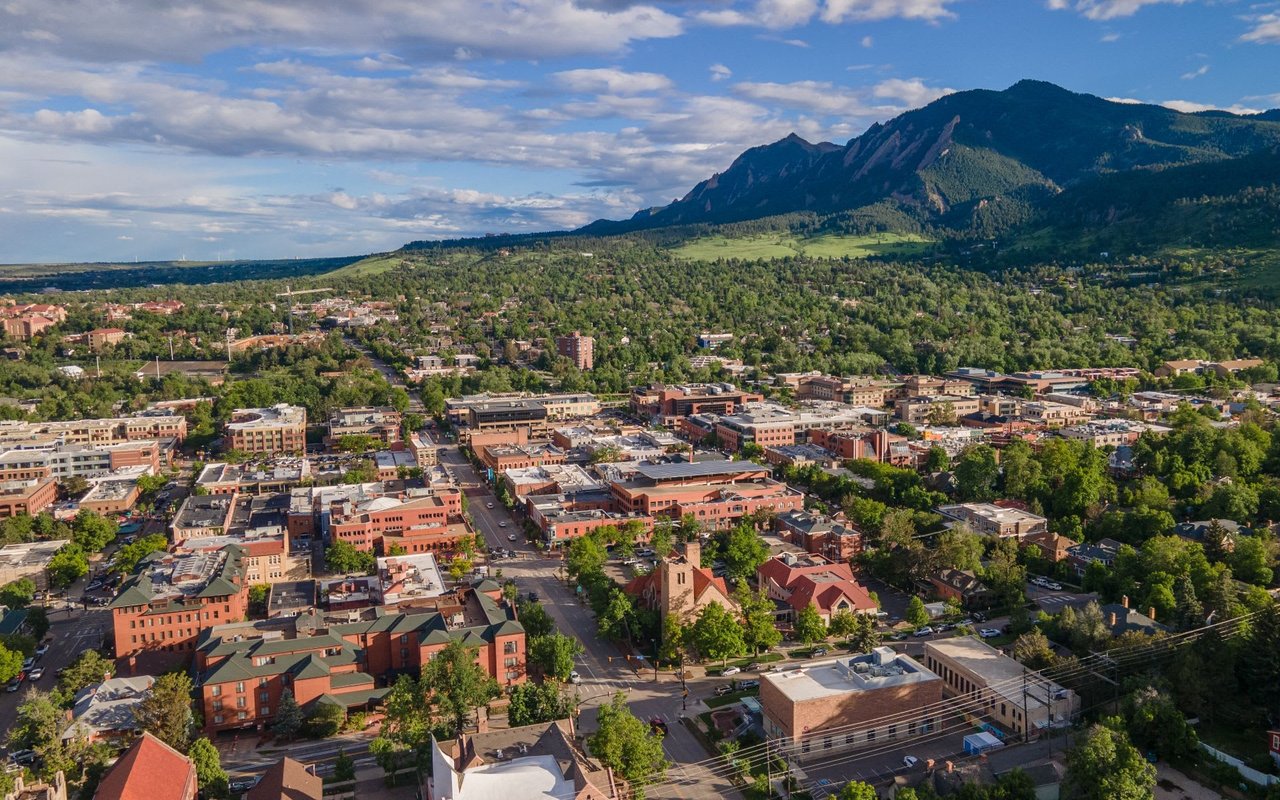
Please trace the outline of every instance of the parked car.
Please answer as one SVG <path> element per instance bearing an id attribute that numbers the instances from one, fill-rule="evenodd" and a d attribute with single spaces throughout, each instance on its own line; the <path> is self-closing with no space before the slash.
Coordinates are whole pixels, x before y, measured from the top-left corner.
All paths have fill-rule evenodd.
<path id="1" fill-rule="evenodd" d="M 508 541 L 512 542 L 516 542 L 519 538 L 514 534 L 508 534 L 507 539 Z"/>
<path id="2" fill-rule="evenodd" d="M 580 684 L 582 681 L 580 674 L 575 670 L 570 672 L 569 679 L 570 684 Z"/>
<path id="3" fill-rule="evenodd" d="M 915 767 L 919 763 L 919 759 L 917 757 L 909 755 L 903 756 L 903 763 L 905 767 L 911 768 Z"/>
<path id="4" fill-rule="evenodd" d="M 816 649 L 812 651 L 812 657 L 821 657 L 827 655 L 829 651 L 826 647 L 816 648 Z"/>
<path id="5" fill-rule="evenodd" d="M 979 631 L 980 638 L 995 638 L 1001 636 L 1001 631 L 991 628 L 985 628 Z"/>
<path id="6" fill-rule="evenodd" d="M 926 637 L 931 635 L 935 632 L 933 628 L 929 626 L 925 626 L 918 629 L 913 632 L 913 636 L 918 637 Z"/>
<path id="7" fill-rule="evenodd" d="M 735 675 L 741 673 L 742 669 L 736 666 L 732 666 L 725 669 L 722 673 L 722 675 L 727 676 Z"/>
<path id="8" fill-rule="evenodd" d="M 10 754 L 9 759 L 11 763 L 22 765 L 29 765 L 34 763 L 37 757 L 37 753 L 33 750 L 29 749 L 21 749 Z"/>
<path id="9" fill-rule="evenodd" d="M 229 785 L 230 790 L 235 793 L 244 793 L 254 788 L 260 780 L 260 777 L 254 777 L 242 778 L 231 781 Z"/>
<path id="10" fill-rule="evenodd" d="M 971 615 L 972 619 L 977 622 L 981 622 L 986 621 L 987 617 L 985 613 L 979 612 L 973 612 Z"/>
<path id="11" fill-rule="evenodd" d="M 49 643 L 42 643 L 35 649 L 35 658 L 41 658 L 47 653 L 50 648 Z"/>
<path id="12" fill-rule="evenodd" d="M 719 697 L 732 693 L 736 690 L 729 684 L 725 684 L 715 687 L 714 694 Z"/>
<path id="13" fill-rule="evenodd" d="M 528 600 L 531 602 L 539 602 L 539 597 L 538 593 L 534 591 L 530 591 L 527 595 Z"/>
<path id="14" fill-rule="evenodd" d="M 1054 582 L 1045 583 L 1045 587 L 1053 591 L 1060 591 L 1064 588 L 1061 584 Z"/>
<path id="15" fill-rule="evenodd" d="M 737 691 L 745 691 L 758 688 L 760 684 L 759 680 L 754 679 L 750 679 L 737 682 Z"/>
<path id="16" fill-rule="evenodd" d="M 6 685 L 6 692 L 11 693 L 17 692 L 21 687 L 21 685 L 25 677 L 25 673 L 20 673 Z"/>
<path id="17" fill-rule="evenodd" d="M 650 719 L 651 731 L 654 733 L 661 732 L 665 738 L 668 733 L 668 727 L 666 722 L 660 717 L 654 717 Z"/>
<path id="18" fill-rule="evenodd" d="M 896 632 L 889 636 L 890 639 L 894 641 L 902 641 L 907 638 L 907 634 L 900 632 Z"/>
<path id="19" fill-rule="evenodd" d="M 28 671 L 34 666 L 35 662 L 35 657 L 28 657 L 23 661 L 22 668 L 23 671 Z"/>
<path id="20" fill-rule="evenodd" d="M 39 681 L 43 676 L 45 671 L 42 667 L 38 667 L 30 671 L 28 678 L 32 682 Z"/>

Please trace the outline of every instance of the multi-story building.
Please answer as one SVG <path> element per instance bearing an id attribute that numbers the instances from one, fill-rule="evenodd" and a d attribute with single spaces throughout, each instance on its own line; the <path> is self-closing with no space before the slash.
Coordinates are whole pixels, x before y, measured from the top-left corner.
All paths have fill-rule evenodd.
<path id="1" fill-rule="evenodd" d="M 730 383 L 667 386 L 659 385 L 633 388 L 630 399 L 630 410 L 637 416 L 668 426 L 675 425 L 681 418 L 699 414 L 714 414 L 723 415 L 737 413 L 746 403 L 762 401 L 764 396 L 740 390 Z"/>
<path id="2" fill-rule="evenodd" d="M 142 494 L 137 480 L 145 473 L 139 470 L 114 476 L 99 477 L 90 479 L 90 488 L 77 502 L 79 509 L 89 510 L 102 515 L 120 514 L 132 509 Z"/>
<path id="3" fill-rule="evenodd" d="M 1036 734 L 1070 725 L 1080 709 L 1079 697 L 1073 692 L 1027 669 L 1020 663 L 972 636 L 926 641 L 922 659 L 925 666 L 943 680 L 945 696 L 954 699 L 955 714 L 962 711 L 989 719 L 1004 732 L 1017 735 Z"/>
<path id="4" fill-rule="evenodd" d="M 26 341 L 48 329 L 66 320 L 67 312 L 62 306 L 42 304 L 0 306 L 0 321 L 7 336 L 14 339 Z"/>
<path id="5" fill-rule="evenodd" d="M 887 647 L 879 647 L 867 654 L 818 662 L 761 677 L 760 698 L 766 737 L 793 747 L 794 757 L 802 762 L 831 757 L 833 753 L 908 741 L 938 731 L 946 714 L 940 707 L 944 688 L 940 677 L 912 658 Z"/>
<path id="6" fill-rule="evenodd" d="M 141 412 L 132 417 L 84 419 L 68 421 L 39 422 L 7 421 L 0 424 L 0 447 L 25 447 L 61 445 L 81 445 L 104 446 L 130 442 L 143 442 L 149 440 L 185 440 L 187 433 L 186 417 L 166 409 Z"/>
<path id="7" fill-rule="evenodd" d="M 570 359 L 577 369 L 585 371 L 593 369 L 594 359 L 594 338 L 589 336 L 583 336 L 576 330 L 572 335 L 556 337 L 556 344 L 559 354 Z"/>
<path id="8" fill-rule="evenodd" d="M 758 569 L 757 576 L 760 586 L 770 598 L 782 604 L 787 610 L 784 616 L 791 621 L 811 604 L 825 621 L 829 622 L 833 615 L 841 612 L 875 614 L 879 609 L 867 589 L 858 583 L 848 563 L 833 563 L 819 555 L 807 554 L 801 557 L 790 552 L 766 560 Z"/>
<path id="9" fill-rule="evenodd" d="M 53 556 L 67 544 L 70 540 L 53 540 L 11 544 L 0 547 L 0 586 L 5 585 L 21 578 L 30 578 L 36 585 L 37 589 L 42 591 L 48 588 L 47 567 Z"/>
<path id="10" fill-rule="evenodd" d="M 785 541 L 803 548 L 807 552 L 819 555 L 833 562 L 849 562 L 861 553 L 864 545 L 862 532 L 846 523 L 841 523 L 824 516 L 801 510 L 782 513 L 775 517 L 774 526 Z"/>
<path id="11" fill-rule="evenodd" d="M 605 484 L 595 478 L 579 465 L 560 463 L 508 469 L 502 471 L 500 480 L 517 500 L 521 500 L 531 495 L 543 495 L 574 494 L 585 492 L 607 491 Z"/>
<path id="12" fill-rule="evenodd" d="M 344 541 L 365 552 L 388 552 L 392 544 L 404 547 L 408 553 L 435 552 L 452 552 L 460 537 L 469 533 L 461 521 L 462 509 L 461 491 L 453 489 L 417 488 L 407 490 L 402 498 L 378 497 L 358 502 L 341 502 L 329 508 L 327 535 L 331 541 Z"/>
<path id="13" fill-rule="evenodd" d="M 84 336 L 89 347 L 94 350 L 100 350 L 123 342 L 129 335 L 125 330 L 118 328 L 100 328 L 89 331 Z"/>
<path id="14" fill-rule="evenodd" d="M 515 800 L 530 798 L 559 798 L 563 800 L 615 800 L 632 796 L 625 779 L 586 754 L 576 737 L 572 719 L 470 734 L 460 734 L 456 740 L 442 742 L 432 739 L 432 770 L 420 789 L 419 796 L 427 800 L 491 800 L 496 794 Z"/>
<path id="15" fill-rule="evenodd" d="M 1012 505 L 985 503 L 965 503 L 941 506 L 937 509 L 938 513 L 949 519 L 967 526 L 975 532 L 985 536 L 1021 539 L 1029 535 L 1047 530 L 1048 519 Z"/>
<path id="16" fill-rule="evenodd" d="M 235 410 L 225 428 L 226 443 L 229 449 L 247 453 L 306 453 L 306 411 L 304 407 L 279 404 L 268 408 Z"/>
<path id="17" fill-rule="evenodd" d="M 391 445 L 401 441 L 401 428 L 403 417 L 398 411 L 389 407 L 359 407 L 336 409 L 331 412 L 327 425 L 326 444 L 331 447 L 335 446 L 343 436 L 371 436 L 384 445 Z"/>
<path id="18" fill-rule="evenodd" d="M 446 584 L 433 553 L 423 553 L 418 555 L 386 557 L 377 559 L 377 581 L 372 598 L 378 605 L 392 605 L 440 596 L 445 593 Z"/>
<path id="19" fill-rule="evenodd" d="M 65 743 L 76 740 L 92 744 L 98 742 L 129 742 L 142 731 L 134 714 L 155 683 L 155 678 L 149 674 L 130 678 L 123 677 L 109 678 L 80 690 L 74 697 L 71 713 L 71 721 L 61 734 L 61 740 Z"/>
<path id="20" fill-rule="evenodd" d="M 890 461 L 891 444 L 907 440 L 882 429 L 875 429 L 860 427 L 848 427 L 825 430 L 813 429 L 806 431 L 806 437 L 811 444 L 821 447 L 843 460 L 867 459 L 883 462 Z"/>
<path id="21" fill-rule="evenodd" d="M 57 484 L 52 478 L 43 479 L 9 480 L 0 482 L 0 518 L 5 518 L 22 515 L 35 516 L 57 500 Z"/>
<path id="22" fill-rule="evenodd" d="M 659 559 L 653 571 L 632 580 L 625 588 L 626 593 L 636 597 L 648 608 L 656 612 L 665 626 L 667 618 L 672 617 L 683 623 L 692 622 L 703 608 L 711 604 L 718 604 L 736 614 L 738 608 L 723 578 L 715 577 L 711 570 L 700 567 L 700 544 L 694 540 L 683 545 L 683 552 Z"/>
<path id="23" fill-rule="evenodd" d="M 460 441 L 476 435 L 497 433 L 512 434 L 521 431 L 530 439 L 546 438 L 549 430 L 547 424 L 548 410 L 540 401 L 529 399 L 495 401 L 472 404 L 467 410 L 465 427 L 459 433 Z"/>
<path id="24" fill-rule="evenodd" d="M 290 542 L 287 521 L 291 500 L 288 494 L 235 496 L 223 533 L 212 532 L 185 536 L 180 540 L 176 536 L 172 550 L 175 554 L 198 553 L 215 553 L 230 545 L 238 546 L 243 552 L 242 563 L 245 582 L 250 585 L 269 584 L 305 578 L 310 575 L 311 553 L 309 549 L 294 552 Z M 216 510 L 210 516 L 215 518 L 219 515 Z"/>
<path id="25" fill-rule="evenodd" d="M 566 464 L 567 454 L 558 447 L 548 444 L 536 444 L 516 445 L 495 444 L 478 447 L 477 455 L 482 463 L 497 474 L 508 470 L 559 465 Z"/>
<path id="26" fill-rule="evenodd" d="M 375 687 L 376 682 L 388 687 L 399 674 L 417 674 L 425 663 L 454 640 L 474 649 L 477 663 L 504 688 L 526 681 L 526 635 L 511 606 L 484 592 L 468 588 L 455 597 L 433 599 L 439 610 L 373 614 L 358 621 L 334 624 L 310 615 L 259 623 L 244 623 L 209 629 L 202 634 L 194 659 L 206 730 L 212 732 L 269 724 L 286 688 L 303 707 L 312 702 L 333 702 L 348 708 L 359 708 L 381 698 L 388 689 Z"/>
<path id="27" fill-rule="evenodd" d="M 196 479 L 196 486 L 205 490 L 210 494 L 251 494 L 256 495 L 290 491 L 305 484 L 323 481 L 331 475 L 334 480 L 340 477 L 339 473 L 316 473 L 309 458 L 277 458 L 264 465 L 244 465 L 221 462 L 207 463 Z"/>
<path id="28" fill-rule="evenodd" d="M 142 466 L 158 474 L 167 453 L 157 441 L 138 441 L 104 445 L 60 444 L 51 443 L 40 446 L 13 449 L 0 453 L 0 480 L 41 478 L 51 477 L 61 481 L 73 476 L 89 478 L 104 476 L 117 471 Z"/>
<path id="29" fill-rule="evenodd" d="M 201 630 L 211 626 L 244 618 L 247 612 L 249 584 L 245 579 L 242 547 L 229 545 L 216 552 L 181 555 L 157 553 L 144 558 L 133 575 L 124 581 L 111 604 L 116 655 L 132 669 L 138 656 L 149 654 L 188 656 L 193 652 Z"/>
<path id="30" fill-rule="evenodd" d="M 654 517 L 664 516 L 678 519 L 689 513 L 709 530 L 729 527 L 745 516 L 764 509 L 779 513 L 803 508 L 804 494 L 768 477 L 769 469 L 748 461 L 714 461 L 708 462 L 661 464 L 638 464 L 632 477 L 609 481 L 617 512 Z"/>
<path id="31" fill-rule="evenodd" d="M 980 400 L 975 396 L 949 395 L 921 395 L 900 399 L 895 405 L 895 412 L 901 421 L 914 425 L 923 425 L 930 421 L 931 416 L 938 415 L 957 418 L 976 413 L 980 411 Z"/>
<path id="32" fill-rule="evenodd" d="M 118 758 L 104 774 L 92 800 L 137 800 L 142 797 L 151 800 L 195 800 L 199 789 L 196 768 L 190 758 L 166 744 L 148 732 L 144 732 L 123 755 Z"/>
<path id="33" fill-rule="evenodd" d="M 192 495 L 187 497 L 178 508 L 171 523 L 172 541 L 176 544 L 180 544 L 188 538 L 222 536 L 229 532 L 238 494 L 226 494 Z"/>

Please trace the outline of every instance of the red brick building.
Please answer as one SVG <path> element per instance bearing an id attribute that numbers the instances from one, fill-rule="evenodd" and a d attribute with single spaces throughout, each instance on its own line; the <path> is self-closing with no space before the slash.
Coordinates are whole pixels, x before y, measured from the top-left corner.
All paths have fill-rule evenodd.
<path id="1" fill-rule="evenodd" d="M 25 514 L 34 516 L 57 500 L 57 484 L 52 478 L 34 479 L 24 480 L 12 480 L 0 484 L 0 518 L 6 518 Z"/>
<path id="2" fill-rule="evenodd" d="M 94 800 L 195 800 L 198 792 L 198 781 L 195 766 L 189 758 L 149 733 L 144 733 L 104 774 L 93 796 Z"/>
<path id="3" fill-rule="evenodd" d="M 179 555 L 159 552 L 143 560 L 134 575 L 125 580 L 111 605 L 116 656 L 126 662 L 131 673 L 139 655 L 149 654 L 188 655 L 193 652 L 202 629 L 242 619 L 247 615 L 249 586 L 245 578 L 243 548 L 229 545 L 216 552 Z"/>
<path id="4" fill-rule="evenodd" d="M 812 604 L 827 623 L 835 613 L 841 612 L 875 614 L 879 609 L 866 588 L 858 583 L 848 563 L 833 563 L 820 556 L 808 555 L 800 557 L 789 553 L 768 559 L 759 567 L 757 575 L 759 583 L 771 599 L 783 602 L 790 610 L 791 618 Z"/>
<path id="5" fill-rule="evenodd" d="M 573 361 L 576 368 L 584 371 L 593 369 L 594 359 L 594 338 L 589 336 L 583 336 L 576 330 L 572 335 L 557 337 L 556 343 L 559 354 L 568 358 Z"/>
<path id="6" fill-rule="evenodd" d="M 769 478 L 769 469 L 747 461 L 715 461 L 709 462 L 638 465 L 634 478 L 610 483 L 618 512 L 654 517 L 663 516 L 678 519 L 690 513 L 707 529 L 727 528 L 745 516 L 763 509 L 778 513 L 803 509 L 803 494 Z"/>
<path id="7" fill-rule="evenodd" d="M 365 552 L 384 552 L 389 549 L 383 539 L 394 538 L 401 544 L 416 539 L 418 546 L 408 552 L 425 552 L 449 549 L 466 530 L 455 526 L 461 524 L 462 502 L 460 490 L 412 489 L 403 498 L 379 497 L 359 503 L 345 503 L 331 510 L 329 536 L 332 541 L 345 541 Z"/>
<path id="8" fill-rule="evenodd" d="M 763 401 L 763 395 L 739 390 L 731 384 L 703 384 L 684 386 L 654 386 L 633 388 L 630 399 L 630 409 L 632 413 L 643 418 L 660 419 L 664 425 L 674 425 L 680 418 L 698 414 L 733 414 L 740 410 L 746 403 Z"/>

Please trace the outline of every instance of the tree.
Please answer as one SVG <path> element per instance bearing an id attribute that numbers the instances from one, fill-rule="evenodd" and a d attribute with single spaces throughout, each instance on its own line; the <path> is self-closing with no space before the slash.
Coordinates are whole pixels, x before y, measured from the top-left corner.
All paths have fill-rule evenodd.
<path id="1" fill-rule="evenodd" d="M 1254 618 L 1244 644 L 1238 667 L 1242 685 L 1247 687 L 1249 695 L 1258 706 L 1273 716 L 1280 716 L 1280 604 L 1272 602 Z"/>
<path id="2" fill-rule="evenodd" d="M 994 498 L 996 484 L 999 477 L 999 467 L 996 461 L 995 452 L 989 445 L 976 445 L 965 449 L 954 469 L 957 487 L 957 492 L 961 499 L 968 501 L 984 501 Z"/>
<path id="3" fill-rule="evenodd" d="M 80 546 L 72 542 L 60 549 L 50 560 L 46 568 L 51 582 L 56 588 L 65 588 L 88 573 L 89 569 L 89 563 L 84 551 Z"/>
<path id="4" fill-rule="evenodd" d="M 1061 796 L 1066 800 L 1149 800 L 1153 795 L 1156 772 L 1154 765 L 1148 763 L 1130 742 L 1124 732 L 1108 725 L 1093 725 L 1067 754 L 1067 771 L 1061 787 Z"/>
<path id="5" fill-rule="evenodd" d="M 29 578 L 24 577 L 11 582 L 0 588 L 0 604 L 11 609 L 19 609 L 24 608 L 32 602 L 36 589 L 35 583 Z"/>
<path id="6" fill-rule="evenodd" d="M 704 658 L 726 662 L 730 658 L 741 654 L 745 649 L 742 628 L 734 616 L 717 603 L 710 603 L 702 609 L 690 630 L 691 643 Z"/>
<path id="7" fill-rule="evenodd" d="M 912 596 L 908 602 L 904 615 L 904 619 L 915 628 L 919 628 L 928 624 L 930 617 L 923 601 L 919 596 Z"/>
<path id="8" fill-rule="evenodd" d="M 548 635 L 532 638 L 529 643 L 529 661 L 541 668 L 544 675 L 562 681 L 567 681 L 574 667 L 576 657 L 584 653 L 585 649 L 582 643 L 576 639 L 559 633 L 552 633 Z"/>
<path id="9" fill-rule="evenodd" d="M 1078 612 L 1068 605 L 1058 616 L 1058 627 L 1069 645 L 1078 652 L 1087 652 L 1102 649 L 1111 637 L 1111 632 L 1107 625 L 1100 608 L 1096 602 L 1091 601 Z"/>
<path id="10" fill-rule="evenodd" d="M 590 575 L 601 572 L 608 557 L 605 547 L 596 536 L 589 535 L 579 537 L 572 540 L 569 545 L 566 557 L 566 570 L 571 579 L 579 580 L 585 575 Z"/>
<path id="11" fill-rule="evenodd" d="M 811 602 L 803 609 L 797 613 L 795 621 L 794 630 L 797 639 L 805 644 L 814 644 L 827 638 L 827 625 L 820 615 L 815 604 Z"/>
<path id="12" fill-rule="evenodd" d="M 346 713 L 344 709 L 329 702 L 314 703 L 313 709 L 303 722 L 302 733 L 309 738 L 316 739 L 328 738 L 337 734 L 341 729 L 346 719 Z"/>
<path id="13" fill-rule="evenodd" d="M 782 633 L 777 627 L 774 602 L 767 596 L 764 590 L 752 591 L 746 582 L 742 582 L 735 588 L 735 599 L 742 615 L 742 628 L 744 645 L 755 654 L 776 647 L 782 640 Z"/>
<path id="14" fill-rule="evenodd" d="M 162 552 L 166 550 L 168 545 L 168 539 L 164 533 L 145 536 L 131 543 L 118 548 L 111 567 L 111 571 L 121 574 L 128 574 L 133 572 L 139 562 L 145 557 L 154 552 Z"/>
<path id="15" fill-rule="evenodd" d="M 878 795 L 874 787 L 866 783 L 859 781 L 849 781 L 835 796 L 837 800 L 877 800 Z"/>
<path id="16" fill-rule="evenodd" d="M 598 633 L 605 638 L 616 640 L 630 640 L 638 628 L 635 605 L 631 598 L 620 589 L 611 585 L 606 595 L 597 618 Z"/>
<path id="17" fill-rule="evenodd" d="M 476 661 L 475 651 L 456 639 L 451 641 L 424 666 L 421 673 L 421 686 L 436 705 L 438 711 L 449 724 L 453 733 L 460 731 L 476 711 L 501 694 L 498 684 Z"/>
<path id="18" fill-rule="evenodd" d="M 300 731 L 304 722 L 304 715 L 292 691 L 286 689 L 282 693 L 272 726 L 272 730 L 278 738 L 288 741 L 294 738 Z"/>
<path id="19" fill-rule="evenodd" d="M 1153 751 L 1163 758 L 1181 762 L 1194 761 L 1199 753 L 1197 734 L 1170 697 L 1150 685 L 1136 691 L 1126 698 L 1124 709 L 1126 728 L 1135 745 L 1145 751 Z"/>
<path id="20" fill-rule="evenodd" d="M 10 681 L 22 671 L 22 667 L 24 656 L 20 651 L 9 649 L 0 643 L 0 683 L 6 683 Z"/>
<path id="21" fill-rule="evenodd" d="M 1274 573 L 1273 568 L 1275 564 L 1275 541 L 1264 540 L 1261 536 L 1243 535 L 1236 538 L 1235 545 L 1228 560 L 1233 573 L 1237 579 L 1259 586 L 1266 586 L 1270 584 Z"/>
<path id="22" fill-rule="evenodd" d="M 356 766 L 353 758 L 344 752 L 346 751 L 340 748 L 337 752 L 334 763 L 333 776 L 335 782 L 340 783 L 347 783 L 355 780 L 356 776 Z"/>
<path id="23" fill-rule="evenodd" d="M 164 674 L 157 678 L 151 689 L 138 706 L 135 716 L 140 728 L 151 733 L 174 749 L 185 751 L 189 745 L 193 724 L 192 701 L 193 686 L 189 676 L 185 673 L 176 672 Z"/>
<path id="24" fill-rule="evenodd" d="M 77 514 L 72 523 L 72 541 L 87 552 L 96 552 L 102 550 L 115 539 L 118 529 L 118 523 L 86 508 L 82 508 Z"/>
<path id="25" fill-rule="evenodd" d="M 105 658 L 95 650 L 85 650 L 77 658 L 61 675 L 58 682 L 59 689 L 64 696 L 73 696 L 82 689 L 102 682 L 104 678 L 115 673 L 115 662 Z"/>
<path id="26" fill-rule="evenodd" d="M 1043 669 L 1053 664 L 1055 657 L 1047 636 L 1037 628 L 1023 634 L 1014 642 L 1011 654 L 1013 658 L 1032 670 L 1038 670 Z"/>
<path id="27" fill-rule="evenodd" d="M 1205 617 L 1204 610 L 1196 594 L 1193 582 L 1189 575 L 1181 575 L 1175 581 L 1174 587 L 1175 609 L 1174 619 L 1176 627 L 1183 631 L 1199 627 L 1204 623 Z"/>
<path id="28" fill-rule="evenodd" d="M 224 798 L 230 795 L 228 775 L 221 766 L 219 751 L 207 737 L 201 737 L 192 743 L 187 754 L 196 770 L 199 786 L 206 797 L 215 798 Z"/>
<path id="29" fill-rule="evenodd" d="M 598 708 L 597 729 L 587 740 L 591 753 L 604 765 L 611 768 L 629 782 L 636 800 L 644 800 L 644 787 L 658 780 L 665 774 L 668 764 L 665 759 L 660 734 L 652 732 L 649 725 L 632 715 L 623 693 L 617 693 L 610 702 Z"/>
<path id="30" fill-rule="evenodd" d="M 39 606 L 35 606 L 27 609 L 26 624 L 33 638 L 38 641 L 42 639 L 48 632 L 50 627 L 50 623 L 47 610 L 43 607 Z"/>
<path id="31" fill-rule="evenodd" d="M 984 548 L 982 537 L 962 525 L 942 532 L 936 537 L 934 553 L 937 568 L 976 571 L 980 569 Z"/>
<path id="32" fill-rule="evenodd" d="M 371 574 L 376 566 L 376 557 L 371 553 L 360 551 L 348 542 L 341 540 L 336 540 L 325 551 L 326 566 L 330 572 L 341 574 Z"/>
<path id="33" fill-rule="evenodd" d="M 847 609 L 843 609 L 832 613 L 828 627 L 829 635 L 838 639 L 846 639 L 851 636 L 858 630 L 859 624 L 856 615 Z"/>
<path id="34" fill-rule="evenodd" d="M 728 575 L 743 580 L 754 576 L 758 568 L 769 556 L 769 548 L 752 528 L 746 525 L 739 525 L 731 530 L 725 537 L 723 549 L 723 557 Z"/>
<path id="35" fill-rule="evenodd" d="M 926 473 L 930 473 L 943 472 L 949 470 L 951 465 L 950 458 L 945 449 L 937 445 L 932 445 L 927 453 L 923 468 Z"/>
<path id="36" fill-rule="evenodd" d="M 548 635 L 555 629 L 554 622 L 543 606 L 539 602 L 522 599 L 517 599 L 516 606 L 518 618 L 527 635 L 530 639 Z"/>
<path id="37" fill-rule="evenodd" d="M 65 726 L 65 713 L 52 693 L 38 691 L 33 688 L 26 691 L 17 709 L 16 719 L 9 731 L 8 745 L 11 750 L 32 749 L 43 757 L 60 747 L 60 735 Z"/>
<path id="38" fill-rule="evenodd" d="M 561 719 L 571 716 L 574 710 L 574 702 L 562 693 L 559 686 L 554 682 L 537 683 L 527 682 L 513 688 L 510 695 L 510 703 L 508 707 L 508 722 L 511 727 L 516 727 Z"/>
<path id="39" fill-rule="evenodd" d="M 1022 604 L 1025 599 L 1024 589 L 1027 578 L 1027 569 L 1018 560 L 1018 546 L 1015 538 L 997 540 L 990 554 L 984 574 L 984 578 L 987 584 L 999 597 L 1003 605 L 1011 608 Z"/>
<path id="40" fill-rule="evenodd" d="M 655 552 L 655 557 L 660 559 L 668 557 L 674 548 L 675 542 L 675 537 L 669 525 L 659 525 L 654 528 L 649 541 L 649 546 Z"/>
<path id="41" fill-rule="evenodd" d="M 367 434 L 348 434 L 339 437 L 335 448 L 341 452 L 354 454 L 365 453 L 378 449 L 380 441 L 377 437 Z"/>

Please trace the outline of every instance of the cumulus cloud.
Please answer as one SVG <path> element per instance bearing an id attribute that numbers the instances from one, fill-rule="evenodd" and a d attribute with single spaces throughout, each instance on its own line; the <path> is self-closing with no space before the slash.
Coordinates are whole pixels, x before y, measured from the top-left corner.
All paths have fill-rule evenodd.
<path id="1" fill-rule="evenodd" d="M 1253 27 L 1240 37 L 1242 41 L 1273 44 L 1280 43 L 1280 13 L 1266 13 L 1251 18 Z"/>
<path id="2" fill-rule="evenodd" d="M 1182 5 L 1190 0 L 1047 0 L 1047 7 L 1053 10 L 1072 10 L 1092 20 L 1109 20 L 1122 17 L 1132 16 L 1145 7 L 1162 4 Z"/>
<path id="3" fill-rule="evenodd" d="M 1207 63 L 1194 70 L 1184 73 L 1180 76 L 1182 80 L 1193 80 L 1206 74 L 1210 71 L 1210 67 Z"/>
<path id="4" fill-rule="evenodd" d="M 1192 113 L 1208 111 L 1224 111 L 1235 114 L 1248 115 L 1260 113 L 1265 109 L 1252 108 L 1239 104 L 1234 104 L 1225 107 L 1216 105 L 1177 99 L 1164 101 L 1160 104 L 1167 108 L 1186 113 Z"/>
<path id="5" fill-rule="evenodd" d="M 600 68 L 598 69 L 576 69 L 554 73 L 553 77 L 561 86 L 573 92 L 582 93 L 606 93 L 620 95 L 626 95 L 660 91 L 672 88 L 672 82 L 664 75 L 648 72 L 628 72 L 615 68 Z"/>
<path id="6" fill-rule="evenodd" d="M 696 13 L 694 18 L 704 23 L 719 26 L 755 26 L 773 29 L 785 29 L 807 24 L 816 18 L 828 24 L 840 24 L 851 20 L 872 21 L 896 18 L 931 22 L 955 16 L 949 8 L 957 0 L 756 0 L 747 10 L 736 8 L 717 9 Z"/>
<path id="7" fill-rule="evenodd" d="M 709 70 L 712 82 L 718 82 L 726 80 L 732 76 L 732 71 L 726 65 L 717 63 L 710 66 Z"/>

